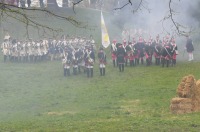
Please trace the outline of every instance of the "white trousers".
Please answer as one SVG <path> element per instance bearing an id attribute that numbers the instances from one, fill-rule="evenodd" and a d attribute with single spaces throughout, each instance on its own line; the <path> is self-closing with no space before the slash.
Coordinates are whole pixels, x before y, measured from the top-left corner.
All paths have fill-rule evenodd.
<path id="1" fill-rule="evenodd" d="M 188 53 L 189 57 L 189 60 L 187 61 L 191 61 L 194 60 L 193 53 L 191 52 L 192 53 Z"/>

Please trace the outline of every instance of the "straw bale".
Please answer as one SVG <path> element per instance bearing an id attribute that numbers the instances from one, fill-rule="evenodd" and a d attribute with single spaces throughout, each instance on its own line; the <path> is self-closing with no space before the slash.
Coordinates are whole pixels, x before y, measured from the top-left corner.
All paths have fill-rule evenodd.
<path id="1" fill-rule="evenodd" d="M 183 89 L 184 89 L 185 83 L 186 82 L 181 82 L 178 87 L 178 88 Z"/>
<path id="2" fill-rule="evenodd" d="M 199 80 L 196 82 L 196 85 L 199 89 L 200 87 L 200 80 Z"/>
<path id="3" fill-rule="evenodd" d="M 183 103 L 184 104 L 191 103 L 193 101 L 189 98 L 183 98 L 175 97 L 177 98 L 172 98 L 171 103 L 172 104 L 178 104 Z"/>
<path id="4" fill-rule="evenodd" d="M 171 104 L 170 107 L 170 109 L 174 111 L 175 110 L 192 110 L 193 106 L 192 108 L 192 104 Z"/>
<path id="5" fill-rule="evenodd" d="M 189 75 L 188 77 L 187 75 L 186 83 L 194 83 L 195 81 L 195 79 L 193 75 Z"/>
<path id="6" fill-rule="evenodd" d="M 196 111 L 200 111 L 200 80 L 196 80 L 193 75 L 189 75 L 184 77 L 183 77 L 179 85 L 178 86 L 177 90 L 176 90 L 178 97 L 174 98 L 172 98 L 171 102 L 170 109 L 172 113 L 180 114 L 189 113 Z"/>
<path id="7" fill-rule="evenodd" d="M 178 109 L 181 110 L 192 110 L 192 104 L 178 104 Z"/>
<path id="8" fill-rule="evenodd" d="M 182 78 L 181 82 L 186 82 L 187 78 L 187 76 L 186 76 Z"/>

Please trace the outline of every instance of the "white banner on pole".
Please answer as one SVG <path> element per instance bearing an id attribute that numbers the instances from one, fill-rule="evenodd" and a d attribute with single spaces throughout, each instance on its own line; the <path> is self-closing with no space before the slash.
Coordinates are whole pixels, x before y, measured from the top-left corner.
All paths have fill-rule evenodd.
<path id="1" fill-rule="evenodd" d="M 101 25 L 102 39 L 102 46 L 105 48 L 107 48 L 110 44 L 109 36 L 107 30 L 103 16 L 102 11 L 101 14 Z"/>

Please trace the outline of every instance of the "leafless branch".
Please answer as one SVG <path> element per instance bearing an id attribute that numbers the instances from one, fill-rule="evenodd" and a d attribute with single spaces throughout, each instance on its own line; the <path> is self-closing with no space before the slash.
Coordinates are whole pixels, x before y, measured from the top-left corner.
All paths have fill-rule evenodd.
<path id="1" fill-rule="evenodd" d="M 49 26 L 39 22 L 32 16 L 30 16 L 29 12 L 36 11 L 38 11 L 38 13 L 43 13 L 49 16 L 53 17 L 57 19 L 61 19 L 62 20 L 70 23 L 76 27 L 82 28 L 86 28 L 87 26 L 88 25 L 84 24 L 83 23 L 76 20 L 72 17 L 68 17 L 61 15 L 55 13 L 51 11 L 44 8 L 25 8 L 19 7 L 15 5 L 13 5 L 7 4 L 3 2 L 0 2 L 0 12 L 1 21 L 4 20 L 4 21 L 9 18 L 12 18 L 20 22 L 25 24 L 26 32 L 26 33 L 29 38 L 29 32 L 28 27 L 32 27 L 37 29 L 38 30 L 42 30 L 44 33 L 48 31 L 45 30 L 48 30 L 52 32 L 59 32 L 63 30 L 61 29 L 55 29 Z"/>
<path id="2" fill-rule="evenodd" d="M 113 10 L 119 10 L 130 4 L 131 5 L 132 5 L 132 1 L 130 0 L 128 0 L 127 3 L 122 6 L 123 7 L 116 8 Z"/>
<path id="3" fill-rule="evenodd" d="M 171 6 L 172 2 L 172 0 L 169 0 L 169 14 L 170 12 L 169 18 L 170 18 L 172 22 L 175 27 L 178 34 L 181 35 L 185 36 L 186 34 L 187 33 L 179 28 L 184 26 L 182 26 L 182 25 L 175 21 L 173 15 L 174 17 L 175 12 L 173 11 Z M 179 1 L 180 1 L 181 0 L 179 0 Z"/>
<path id="4" fill-rule="evenodd" d="M 132 11 L 134 12 L 133 13 L 137 12 L 140 8 L 143 1 L 144 0 L 140 0 L 140 2 L 136 9 Z"/>
<path id="5" fill-rule="evenodd" d="M 75 6 L 84 0 L 80 0 L 77 2 L 73 2 L 73 10 L 75 14 Z"/>

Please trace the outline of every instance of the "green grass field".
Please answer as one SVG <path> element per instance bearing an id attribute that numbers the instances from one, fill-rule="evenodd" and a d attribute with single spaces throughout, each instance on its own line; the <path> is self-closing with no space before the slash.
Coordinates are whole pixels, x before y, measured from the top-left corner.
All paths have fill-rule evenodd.
<path id="1" fill-rule="evenodd" d="M 196 132 L 200 131 L 200 113 L 195 113 L 180 115 L 175 115 L 170 112 L 170 100 L 176 96 L 176 89 L 183 76 L 193 74 L 198 79 L 200 79 L 200 72 L 199 68 L 200 62 L 195 58 L 197 61 L 191 63 L 184 61 L 178 61 L 176 67 L 162 68 L 158 66 L 153 66 L 147 67 L 142 65 L 135 67 L 126 67 L 124 73 L 120 73 L 117 68 L 112 67 L 109 53 L 107 50 L 108 62 L 106 70 L 106 77 L 100 77 L 97 62 L 94 67 L 95 71 L 93 78 L 88 78 L 83 74 L 64 78 L 63 74 L 61 61 L 50 61 L 33 64 L 25 63 L 13 63 L 9 62 L 3 63 L 3 58 L 0 54 L 0 131 L 5 132 L 24 132 L 28 131 L 33 132 L 55 132 L 59 131 L 68 132 L 75 131 L 86 132 L 103 131 L 107 132 L 142 131 L 165 131 L 169 132 L 186 131 L 184 132 L 192 131 Z M 52 26 L 58 26 L 63 27 L 65 33 L 87 35 L 93 34 L 96 41 L 100 43 L 100 28 L 98 24 L 100 17 L 94 12 L 89 12 L 81 10 L 76 17 L 82 20 L 86 19 L 90 24 L 98 26 L 94 30 L 78 29 L 63 22 L 59 23 L 55 21 L 50 22 L 55 22 Z M 17 26 L 13 29 L 21 32 L 14 31 L 10 34 L 19 38 L 23 38 L 24 30 Z M 113 24 L 109 30 L 113 36 L 120 29 L 112 28 Z M 38 38 L 37 33 L 32 31 L 31 37 Z M 42 19 L 42 21 L 48 22 L 48 19 Z M 184 55 L 186 61 L 187 55 Z M 195 55 L 198 56 L 197 52 Z"/>
<path id="2" fill-rule="evenodd" d="M 4 64 L 1 60 L 0 85 L 0 131 L 171 131 L 200 131 L 200 122 L 199 117 L 200 113 L 196 113 L 180 115 L 171 114 L 169 107 L 171 98 L 176 97 L 176 90 L 179 83 L 183 76 L 190 74 L 193 74 L 197 79 L 200 78 L 200 73 L 199 68 L 200 62 L 186 63 L 179 62 L 176 67 L 164 68 L 154 66 L 148 67 L 144 66 L 130 67 L 126 67 L 124 73 L 120 73 L 117 68 L 113 68 L 111 63 L 108 64 L 106 70 L 106 76 L 104 77 L 99 76 L 98 67 L 96 63 L 95 68 L 95 72 L 94 77 L 88 79 L 84 73 L 77 76 L 63 77 L 61 61 L 45 62 L 34 64 L 12 63 L 8 62 Z"/>

